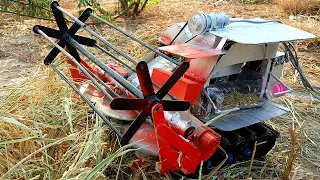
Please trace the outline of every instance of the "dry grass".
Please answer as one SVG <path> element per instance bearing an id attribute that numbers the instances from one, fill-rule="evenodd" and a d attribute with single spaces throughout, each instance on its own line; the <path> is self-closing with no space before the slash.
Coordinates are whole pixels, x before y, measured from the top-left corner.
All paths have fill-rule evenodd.
<path id="1" fill-rule="evenodd" d="M 299 14 L 319 14 L 320 6 L 320 1 L 318 0 L 277 0 L 277 2 L 282 9 L 288 13 L 296 15 Z"/>
<path id="2" fill-rule="evenodd" d="M 78 97 L 49 69 L 42 67 L 27 81 L 18 88 L 5 88 L 12 93 L 0 103 L 0 178 L 5 175 L 11 179 L 82 179 L 98 171 L 97 177 L 104 179 L 142 179 L 146 176 L 151 179 L 159 178 L 157 173 L 152 171 L 147 173 L 142 170 L 134 171 L 131 167 L 133 160 L 131 153 L 123 149 L 118 150 L 117 140 L 102 123 Z M 320 126 L 318 121 L 320 114 L 320 104 L 301 88 L 299 78 L 294 75 L 289 64 L 284 70 L 284 81 L 299 91 L 285 98 L 279 99 L 280 103 L 288 105 L 293 113 L 266 122 L 281 132 L 281 136 L 273 150 L 264 161 L 254 160 L 250 176 L 254 179 L 282 179 L 286 170 L 291 179 L 319 179 L 320 160 L 319 147 L 320 140 L 318 134 Z M 164 0 L 157 4 L 147 9 L 138 17 L 127 19 L 117 19 L 116 24 L 152 45 L 156 42 L 157 36 L 169 23 L 184 22 L 195 11 L 201 10 L 207 12 L 227 12 L 233 17 L 242 17 L 246 18 L 259 17 L 269 19 L 280 19 L 293 26 L 306 28 L 305 30 L 319 35 L 319 21 L 313 18 L 306 17 L 308 21 L 300 18 L 290 22 L 288 16 L 275 4 L 252 4 L 228 3 L 217 8 L 212 1 L 190 1 Z M 301 59 L 302 66 L 313 84 L 319 85 L 318 75 L 320 74 L 319 62 L 320 54 L 317 44 L 310 44 L 299 46 L 298 52 Z M 123 37 L 109 29 L 102 26 L 97 28 L 98 32 L 138 60 L 144 55 L 147 51 L 131 41 L 126 41 Z M 250 162 L 241 162 L 221 169 L 218 174 L 219 179 L 230 178 L 247 178 Z M 292 138 L 298 137 L 296 142 L 290 141 L 290 135 L 297 135 Z M 110 61 L 106 57 L 99 55 L 103 60 Z M 289 128 L 294 129 L 293 134 L 288 132 Z M 22 50 L 26 44 L 19 44 Z M 14 22 L 12 22 L 12 30 L 14 30 Z M 93 52 L 99 56 L 98 51 Z M 16 29 L 13 33 L 19 33 Z M 40 46 L 45 45 L 41 41 Z M 41 49 L 50 49 L 46 47 Z M 13 120 L 17 120 L 20 124 Z"/>
<path id="3" fill-rule="evenodd" d="M 70 89 L 64 82 L 59 80 L 55 74 L 50 70 L 46 68 L 42 68 L 33 77 L 19 88 L 14 90 L 7 98 L 2 101 L 0 108 L 0 179 L 29 179 L 33 178 L 38 179 L 84 179 L 87 177 L 95 177 L 99 179 L 105 179 L 106 176 L 113 179 L 117 175 L 123 179 L 131 179 L 133 176 L 128 165 L 133 162 L 133 158 L 128 158 L 132 153 L 126 152 L 126 147 L 118 149 L 117 139 L 96 115 L 91 113 L 92 110 L 87 107 Z M 119 156 L 128 164 L 123 164 L 119 170 Z M 105 168 L 108 168 L 108 174 L 104 174 Z"/>

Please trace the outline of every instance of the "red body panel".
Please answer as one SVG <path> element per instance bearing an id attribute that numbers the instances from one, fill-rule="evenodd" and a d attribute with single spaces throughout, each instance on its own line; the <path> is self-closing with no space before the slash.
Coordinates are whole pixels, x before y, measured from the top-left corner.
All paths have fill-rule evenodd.
<path id="1" fill-rule="evenodd" d="M 116 119 L 120 119 L 128 121 L 131 121 L 135 119 L 137 115 L 134 111 L 124 111 L 114 110 L 110 108 L 110 100 L 106 98 L 102 92 L 94 86 L 89 84 L 79 82 L 84 82 L 89 80 L 88 76 L 83 75 L 77 67 L 71 60 L 65 61 L 72 66 L 69 69 L 72 79 L 79 84 L 76 84 L 77 87 L 83 95 L 87 98 L 92 102 L 101 101 L 101 109 L 104 114 L 108 116 Z M 120 94 L 127 97 L 134 97 L 127 90 L 116 81 L 105 73 L 103 70 L 98 67 L 93 68 L 86 63 L 82 59 L 81 64 L 107 84 Z M 117 71 L 123 75 L 127 74 L 121 67 L 114 64 L 109 65 L 115 68 L 113 69 Z M 112 93 L 106 89 L 106 90 L 112 97 Z"/>
<path id="2" fill-rule="evenodd" d="M 221 51 L 208 47 L 187 43 L 189 44 L 180 44 L 168 46 L 161 47 L 158 49 L 168 54 L 172 54 L 177 55 L 183 57 L 190 62 L 190 67 L 184 75 L 184 77 L 180 79 L 176 85 L 172 88 L 170 92 L 179 99 L 184 100 L 189 100 L 193 105 L 200 94 L 214 67 L 218 59 L 218 55 L 222 53 Z M 172 73 L 162 69 L 154 69 L 152 75 L 152 80 L 161 86 L 170 77 Z"/>
<path id="3" fill-rule="evenodd" d="M 179 80 L 173 87 L 170 91 L 170 93 L 171 93 L 179 99 L 186 100 L 190 101 L 191 103 L 195 101 L 202 90 L 203 86 L 200 84 L 196 82 L 190 80 L 186 78 L 183 77 L 179 79 Z M 153 71 L 151 78 L 153 82 L 154 82 L 161 86 L 164 84 L 171 75 L 172 73 L 166 70 L 157 68 L 154 68 Z"/>
<path id="4" fill-rule="evenodd" d="M 214 154 L 218 147 L 220 142 L 221 138 L 219 134 L 215 133 L 210 129 L 206 127 L 202 126 L 197 128 L 188 138 L 191 141 L 187 141 L 176 133 L 168 126 L 167 121 L 164 116 L 163 108 L 161 104 L 155 104 L 152 109 L 152 117 L 154 122 L 155 132 L 157 139 L 159 150 L 160 161 L 158 163 L 158 169 L 160 173 L 165 173 L 169 171 L 174 171 L 180 169 L 186 174 L 194 173 L 201 162 L 206 160 Z"/>
<path id="5" fill-rule="evenodd" d="M 206 82 L 209 77 L 212 70 L 215 64 L 216 64 L 217 56 L 212 56 L 214 57 L 211 57 L 196 59 L 191 60 L 190 68 L 188 70 L 184 75 L 184 77 L 180 78 L 178 82 L 177 82 L 169 92 L 179 99 L 183 100 L 187 100 L 194 104 L 201 92 Z M 151 78 L 154 82 L 161 86 L 162 86 L 171 75 L 172 73 L 166 70 L 157 68 L 154 68 Z"/>

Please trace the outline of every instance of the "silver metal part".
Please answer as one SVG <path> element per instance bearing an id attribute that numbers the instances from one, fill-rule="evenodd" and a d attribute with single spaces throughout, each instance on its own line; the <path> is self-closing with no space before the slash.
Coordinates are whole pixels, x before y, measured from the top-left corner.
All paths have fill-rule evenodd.
<path id="1" fill-rule="evenodd" d="M 232 65 L 219 68 L 214 68 L 214 69 L 211 75 L 211 78 L 214 78 L 226 76 L 235 74 L 239 74 L 241 71 L 241 69 L 243 65 L 241 62 L 240 64 L 236 64 Z"/>
<path id="2" fill-rule="evenodd" d="M 218 62 L 215 67 L 215 68 L 219 68 L 228 66 L 241 63 L 265 59 L 274 58 L 276 55 L 278 47 L 278 43 L 272 43 L 267 45 L 251 45 L 236 43 L 231 46 L 231 47 L 227 52 Z"/>
<path id="3" fill-rule="evenodd" d="M 221 130 L 226 131 L 231 131 L 252 125 L 281 115 L 288 113 L 290 110 L 284 107 L 269 101 L 269 102 L 266 103 L 261 107 L 249 109 L 245 109 L 232 112 L 231 112 L 227 115 L 211 123 L 211 125 Z"/>
<path id="4" fill-rule="evenodd" d="M 171 24 L 165 28 L 162 32 L 162 33 L 159 38 L 160 41 L 164 44 L 169 45 L 169 44 L 179 32 L 182 28 L 184 24 L 185 23 L 178 23 L 174 24 Z M 189 39 L 193 36 L 192 35 L 188 28 L 186 27 L 177 37 L 174 41 L 174 43 L 180 44 L 184 43 Z M 214 36 L 213 34 L 212 36 Z"/>
<path id="5" fill-rule="evenodd" d="M 278 42 L 284 42 L 310 39 L 315 37 L 314 35 L 306 32 L 287 25 L 274 22 L 264 23 L 237 22 L 235 22 L 230 24 L 224 28 L 218 31 L 211 31 L 209 32 L 217 36 L 226 38 L 232 41 L 244 44 L 264 44 Z M 263 19 L 257 18 L 255 19 L 250 19 L 253 21 L 263 21 Z"/>
<path id="6" fill-rule="evenodd" d="M 277 82 L 281 83 L 287 90 L 280 92 L 275 93 L 272 95 L 277 96 L 282 95 L 287 93 L 291 93 L 294 91 L 292 89 L 281 81 L 280 78 L 279 78 L 276 76 L 271 72 L 269 72 L 269 75 L 274 78 Z"/>

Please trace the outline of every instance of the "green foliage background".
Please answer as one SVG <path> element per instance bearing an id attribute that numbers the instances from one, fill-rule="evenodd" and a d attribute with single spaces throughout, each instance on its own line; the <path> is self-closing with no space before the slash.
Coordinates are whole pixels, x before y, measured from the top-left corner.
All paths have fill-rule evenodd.
<path id="1" fill-rule="evenodd" d="M 16 14 L 24 16 L 27 16 L 35 18 L 44 19 L 52 19 L 52 14 L 50 8 L 51 1 L 47 0 L 0 0 L 0 11 L 5 12 Z"/>
<path id="2" fill-rule="evenodd" d="M 115 7 L 113 11 L 107 11 L 101 6 L 97 0 L 76 0 L 79 10 L 79 14 L 83 11 L 79 9 L 86 7 L 90 7 L 93 9 L 94 13 L 98 15 L 107 20 L 111 20 L 113 16 L 114 17 L 118 17 L 124 15 L 130 16 L 131 15 L 137 15 L 144 10 L 145 7 L 148 7 L 158 2 L 160 0 L 119 0 L 119 7 Z M 10 13 L 41 19 L 53 19 L 53 16 L 51 12 L 50 5 L 53 0 L 0 0 L 0 11 Z"/>

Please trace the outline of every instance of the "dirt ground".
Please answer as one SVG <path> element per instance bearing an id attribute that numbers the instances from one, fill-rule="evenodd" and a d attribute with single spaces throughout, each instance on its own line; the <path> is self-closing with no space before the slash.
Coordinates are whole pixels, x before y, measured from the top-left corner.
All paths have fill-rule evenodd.
<path id="1" fill-rule="evenodd" d="M 320 37 L 320 21 L 306 16 L 297 16 L 294 21 L 289 19 L 289 15 L 285 13 L 275 4 L 251 4 L 229 3 L 216 7 L 213 0 L 206 1 L 202 0 L 181 1 L 173 0 L 160 0 L 159 3 L 146 9 L 140 16 L 128 19 L 118 18 L 114 23 L 151 44 L 155 45 L 157 37 L 166 26 L 171 23 L 181 22 L 185 22 L 194 11 L 215 12 L 225 12 L 234 17 L 252 18 L 257 17 L 268 19 L 279 19 L 286 23 L 303 29 Z M 43 64 L 44 57 L 48 52 L 48 44 L 41 38 L 32 32 L 32 27 L 36 24 L 40 24 L 55 27 L 54 22 L 36 20 L 4 13 L 0 13 L 0 103 L 9 94 L 11 89 L 22 87 L 25 80 L 32 77 Z M 297 123 L 298 128 L 302 129 L 307 137 L 305 148 L 300 153 L 294 167 L 295 179 L 320 179 L 320 156 L 318 131 L 320 127 L 319 118 L 319 101 L 314 100 L 302 87 L 299 77 L 295 75 L 290 65 L 285 67 L 283 80 L 296 90 L 294 94 L 289 95 L 287 99 L 282 100 L 282 103 L 287 103 L 289 106 L 294 105 L 295 109 L 294 113 L 298 118 L 292 118 L 292 114 L 287 115 L 269 122 L 273 126 L 281 131 L 282 135 L 276 147 L 270 157 L 275 164 L 286 162 L 286 157 L 276 157 L 284 155 L 279 152 L 285 152 L 290 150 L 288 128 Z M 312 84 L 319 86 L 320 60 L 320 42 L 313 40 L 306 43 L 296 43 L 297 48 L 301 64 Z M 128 48 L 123 48 L 134 57 L 141 53 L 140 49 Z M 65 8 L 76 12 L 70 4 Z M 63 0 L 61 4 L 67 4 Z M 107 2 L 104 6 L 110 6 Z M 107 38 L 113 38 L 109 34 Z M 277 162 L 277 158 L 282 160 Z M 102 32 L 105 30 L 98 29 Z"/>

